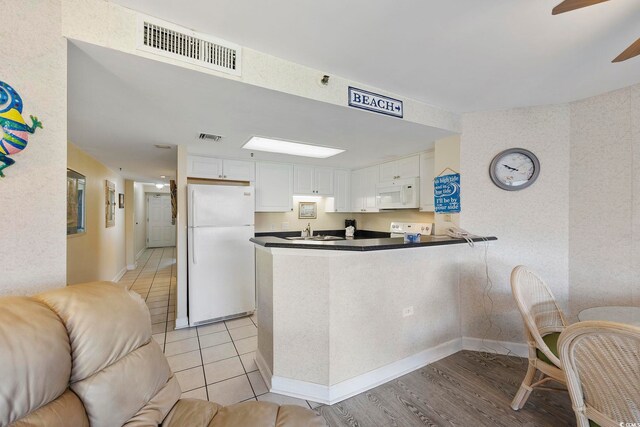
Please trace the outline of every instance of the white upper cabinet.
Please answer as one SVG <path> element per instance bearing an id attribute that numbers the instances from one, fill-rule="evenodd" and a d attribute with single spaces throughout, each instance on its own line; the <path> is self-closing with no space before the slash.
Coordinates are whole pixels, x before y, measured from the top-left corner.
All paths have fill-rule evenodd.
<path id="1" fill-rule="evenodd" d="M 254 162 L 248 161 L 222 159 L 200 156 L 188 156 L 188 169 L 187 171 L 188 177 L 196 178 L 253 181 L 255 180 L 255 166 Z"/>
<path id="2" fill-rule="evenodd" d="M 307 195 L 333 195 L 333 169 L 325 167 L 316 167 L 304 165 L 294 165 L 294 194 Z"/>
<path id="3" fill-rule="evenodd" d="M 376 187 L 380 179 L 380 167 L 377 165 L 370 167 L 357 170 L 352 172 L 351 179 L 351 212 L 378 212 L 376 201 Z"/>
<path id="4" fill-rule="evenodd" d="M 420 176 L 420 159 L 419 155 L 412 156 L 393 161 L 387 162 L 380 165 L 380 176 L 379 178 L 380 182 L 385 182 L 403 178 L 412 178 Z"/>
<path id="5" fill-rule="evenodd" d="M 351 200 L 350 196 L 351 190 L 351 172 L 348 170 L 335 169 L 333 174 L 334 194 L 334 201 L 333 212 L 351 212 Z"/>
<path id="6" fill-rule="evenodd" d="M 435 176 L 434 163 L 434 152 L 428 152 L 419 154 L 420 160 L 420 211 L 434 212 L 434 185 L 433 181 Z"/>
<path id="7" fill-rule="evenodd" d="M 293 210 L 293 186 L 294 180 L 293 165 L 289 164 L 258 162 L 256 165 L 256 212 L 289 212 Z"/>

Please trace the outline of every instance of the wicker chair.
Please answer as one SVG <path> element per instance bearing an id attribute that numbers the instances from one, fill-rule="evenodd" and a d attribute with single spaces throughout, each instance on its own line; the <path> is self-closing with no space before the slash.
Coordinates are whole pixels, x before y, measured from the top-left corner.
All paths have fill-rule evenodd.
<path id="1" fill-rule="evenodd" d="M 565 377 L 559 359 L 550 348 L 555 346 L 559 334 L 565 329 L 567 323 L 551 292 L 545 282 L 524 266 L 516 266 L 512 272 L 511 277 L 511 285 L 514 298 L 523 317 L 529 350 L 528 370 L 522 383 L 511 404 L 512 409 L 519 410 L 524 406 L 534 387 L 544 389 L 559 390 L 556 388 L 540 387 L 548 382 L 553 380 L 562 384 L 566 384 Z"/>
<path id="2" fill-rule="evenodd" d="M 566 375 L 568 388 L 576 416 L 578 427 L 588 427 L 591 421 L 603 427 L 614 427 L 640 422 L 640 327 L 618 323 L 599 321 L 578 322 L 568 327 L 561 335 L 558 343 L 561 361 Z"/>

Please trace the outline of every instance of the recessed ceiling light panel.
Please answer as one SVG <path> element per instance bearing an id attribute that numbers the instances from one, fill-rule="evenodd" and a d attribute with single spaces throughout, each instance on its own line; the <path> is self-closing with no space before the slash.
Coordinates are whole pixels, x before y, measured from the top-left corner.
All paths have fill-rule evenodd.
<path id="1" fill-rule="evenodd" d="M 346 150 L 302 143 L 253 136 L 242 148 L 250 150 L 261 151 L 307 157 L 320 158 L 327 158 L 344 152 Z"/>

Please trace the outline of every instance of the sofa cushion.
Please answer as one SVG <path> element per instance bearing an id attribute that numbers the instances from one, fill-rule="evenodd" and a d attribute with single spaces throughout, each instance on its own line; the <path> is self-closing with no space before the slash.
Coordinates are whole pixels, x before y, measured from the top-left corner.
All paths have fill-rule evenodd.
<path id="1" fill-rule="evenodd" d="M 162 423 L 162 427 L 181 427 L 187 425 L 191 427 L 207 427 L 213 418 L 221 407 L 217 404 L 212 402 L 196 399 L 180 399 Z"/>
<path id="2" fill-rule="evenodd" d="M 26 297 L 5 297 L 0 300 L 0 425 L 7 425 L 42 407 L 62 395 L 68 387 L 68 380 L 71 369 L 70 345 L 64 325 L 56 315 L 43 304 Z"/>
<path id="3" fill-rule="evenodd" d="M 35 297 L 49 306 L 62 320 L 68 332 L 73 358 L 73 365 L 70 382 L 80 381 L 107 367 L 147 342 L 151 340 L 151 326 L 149 312 L 144 302 L 136 293 L 128 291 L 122 286 L 109 282 L 95 282 L 86 284 L 73 285 L 39 294 Z"/>
<path id="4" fill-rule="evenodd" d="M 89 427 L 89 421 L 85 412 L 81 400 L 70 390 L 68 390 L 57 398 L 49 403 L 32 412 L 14 423 L 9 427 L 67 427 L 71 426 L 78 427 Z"/>
<path id="5" fill-rule="evenodd" d="M 223 427 L 240 426 L 263 427 L 326 427 L 326 422 L 323 418 L 306 408 L 294 405 L 280 405 L 270 402 L 259 401 L 257 402 L 244 402 L 221 408 L 208 427 Z"/>

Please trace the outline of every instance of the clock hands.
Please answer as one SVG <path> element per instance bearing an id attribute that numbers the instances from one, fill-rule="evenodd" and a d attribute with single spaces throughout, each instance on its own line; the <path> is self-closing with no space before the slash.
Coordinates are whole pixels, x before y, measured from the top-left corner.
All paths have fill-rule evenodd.
<path id="1" fill-rule="evenodd" d="M 516 168 L 511 167 L 505 164 L 503 164 L 503 166 L 512 171 L 518 171 L 518 172 L 520 171 Z"/>

